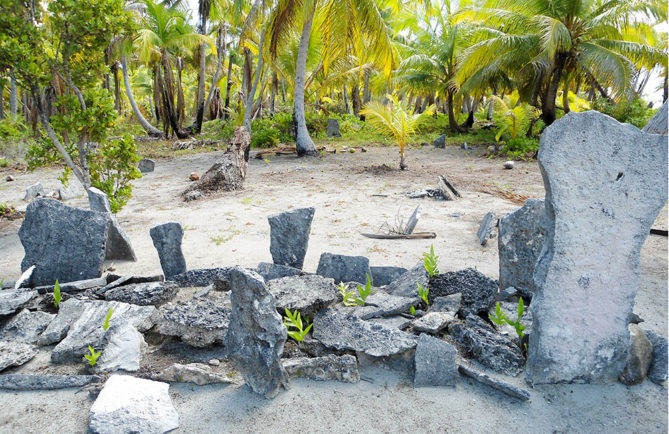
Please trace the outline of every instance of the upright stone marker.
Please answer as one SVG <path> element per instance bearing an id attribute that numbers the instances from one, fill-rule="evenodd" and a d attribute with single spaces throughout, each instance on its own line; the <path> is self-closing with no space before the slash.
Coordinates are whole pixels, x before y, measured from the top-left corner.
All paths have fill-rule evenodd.
<path id="1" fill-rule="evenodd" d="M 268 219 L 270 226 L 270 235 L 271 237 L 270 248 L 274 263 L 280 265 L 285 265 L 300 269 L 302 269 L 305 255 L 307 250 L 311 225 L 315 210 L 313 207 L 308 207 L 289 211 L 278 214 L 270 215 Z"/>
<path id="2" fill-rule="evenodd" d="M 327 131 L 327 137 L 341 137 L 340 128 L 338 120 L 330 118 L 329 120 L 328 118 Z"/>
<path id="3" fill-rule="evenodd" d="M 185 259 L 182 252 L 181 245 L 183 237 L 183 228 L 179 222 L 169 222 L 167 223 L 155 226 L 150 229 L 150 235 L 157 250 L 162 268 L 166 279 L 175 275 L 186 272 L 186 266 Z"/>
<path id="4" fill-rule="evenodd" d="M 630 339 L 628 323 L 639 281 L 639 259 L 642 246 L 655 219 L 667 200 L 667 136 L 645 134 L 633 126 L 619 123 L 612 118 L 594 111 L 568 114 L 548 127 L 543 133 L 538 157 L 546 189 L 547 235 L 535 272 L 536 293 L 531 305 L 534 320 L 526 369 L 529 380 L 534 383 L 581 382 L 603 383 L 616 381 L 625 366 Z"/>
<path id="5" fill-rule="evenodd" d="M 91 187 L 87 190 L 89 201 L 90 210 L 107 214 L 109 216 L 111 224 L 108 233 L 108 237 L 106 245 L 106 250 L 105 259 L 110 260 L 123 260 L 136 261 L 136 257 L 127 235 L 118 222 L 115 216 L 112 214 L 110 204 L 107 195 L 96 187 Z"/>

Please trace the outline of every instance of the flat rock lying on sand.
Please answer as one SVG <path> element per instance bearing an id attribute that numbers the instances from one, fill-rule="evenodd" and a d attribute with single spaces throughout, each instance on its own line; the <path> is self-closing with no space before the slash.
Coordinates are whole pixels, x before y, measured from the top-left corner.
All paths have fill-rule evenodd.
<path id="1" fill-rule="evenodd" d="M 498 288 L 497 282 L 487 277 L 478 271 L 470 268 L 454 272 L 448 272 L 436 275 L 431 278 L 429 282 L 429 299 L 431 303 L 437 296 L 445 296 L 458 293 L 462 293 L 462 304 L 459 312 L 465 317 L 470 314 L 477 314 L 481 312 L 487 312 L 489 308 L 494 302 L 494 298 Z"/>
<path id="2" fill-rule="evenodd" d="M 414 387 L 437 386 L 455 386 L 457 383 L 457 373 L 456 356 L 457 352 L 454 346 L 440 339 L 422 333 L 419 337 L 415 353 L 415 368 Z"/>
<path id="3" fill-rule="evenodd" d="M 16 374 L 4 374 L 0 376 L 0 389 L 9 390 L 52 390 L 70 388 L 78 388 L 91 383 L 95 383 L 100 381 L 100 377 L 93 375 L 38 375 Z"/>
<path id="4" fill-rule="evenodd" d="M 302 378 L 320 381 L 339 381 L 347 383 L 357 383 L 360 379 L 358 368 L 357 360 L 355 356 L 349 355 L 337 356 L 332 354 L 322 357 L 310 358 L 306 357 L 298 358 L 283 359 L 282 364 L 288 375 L 294 378 Z"/>
<path id="5" fill-rule="evenodd" d="M 171 431 L 179 427 L 179 416 L 173 405 L 168 392 L 169 384 L 165 383 L 122 375 L 112 375 L 107 381 L 90 410 L 89 421 L 89 431 L 98 434 L 137 433 L 160 434 Z"/>
<path id="6" fill-rule="evenodd" d="M 195 297 L 186 302 L 170 303 L 160 308 L 160 315 L 156 329 L 160 334 L 179 337 L 183 341 L 195 347 L 204 347 L 216 343 L 223 343 L 227 333 L 231 310 L 229 296 L 218 296 L 210 294 L 207 298 Z"/>
<path id="7" fill-rule="evenodd" d="M 148 283 L 142 283 L 120 286 L 105 292 L 105 299 L 111 301 L 118 301 L 143 306 L 159 306 L 173 299 L 178 291 L 178 285 L 172 282 L 150 282 Z"/>
<path id="8" fill-rule="evenodd" d="M 279 279 L 284 277 L 295 276 L 302 274 L 302 270 L 289 266 L 263 262 L 260 262 L 256 269 L 256 272 L 261 275 L 264 279 L 267 284 L 270 280 Z"/>
<path id="9" fill-rule="evenodd" d="M 504 381 L 490 376 L 485 373 L 463 365 L 458 365 L 458 371 L 463 375 L 471 378 L 482 384 L 489 386 L 504 393 L 509 396 L 524 401 L 529 401 L 531 396 L 529 391 L 519 388 Z"/>
<path id="10" fill-rule="evenodd" d="M 378 289 L 366 298 L 366 306 L 354 307 L 353 314 L 363 319 L 368 319 L 394 315 L 408 312 L 411 307 L 419 304 L 420 300 L 417 298 L 394 296 L 389 294 L 383 290 Z"/>
<path id="11" fill-rule="evenodd" d="M 317 275 L 306 275 L 302 276 L 291 276 L 273 280 L 267 283 L 267 289 L 276 298 L 276 307 L 282 313 L 286 308 L 292 311 L 297 310 L 303 315 L 310 315 L 322 308 L 330 305 L 338 300 L 338 292 L 333 279 L 324 277 Z"/>
<path id="12" fill-rule="evenodd" d="M 0 341 L 0 371 L 13 366 L 20 366 L 32 359 L 38 352 L 37 348 L 34 345 L 22 342 L 10 341 Z"/>
<path id="13" fill-rule="evenodd" d="M 328 253 L 322 253 L 320 258 L 316 274 L 329 278 L 333 278 L 336 283 L 343 282 L 351 282 L 366 283 L 367 276 L 372 277 L 368 258 L 361 256 L 351 256 Z"/>
<path id="14" fill-rule="evenodd" d="M 220 368 L 214 368 L 208 365 L 200 363 L 196 363 L 182 364 L 176 363 L 152 375 L 152 379 L 160 381 L 184 383 L 190 383 L 198 385 L 219 384 L 242 384 L 243 382 L 240 376 L 234 375 L 234 371 L 221 372 Z"/>
<path id="15" fill-rule="evenodd" d="M 34 343 L 38 337 L 47 327 L 55 317 L 57 315 L 39 311 L 32 312 L 27 309 L 24 309 L 17 314 L 6 324 L 0 328 L 0 340 L 17 341 L 29 343 Z"/>
<path id="16" fill-rule="evenodd" d="M 37 296 L 37 291 L 32 291 L 20 289 L 15 290 L 4 290 L 0 291 L 0 317 L 13 314 L 15 312 L 20 309 Z"/>

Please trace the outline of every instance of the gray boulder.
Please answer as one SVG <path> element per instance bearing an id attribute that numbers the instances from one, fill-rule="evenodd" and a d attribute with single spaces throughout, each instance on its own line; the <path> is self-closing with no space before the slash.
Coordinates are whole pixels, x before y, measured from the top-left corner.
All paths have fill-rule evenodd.
<path id="1" fill-rule="evenodd" d="M 543 131 L 538 158 L 546 190 L 547 229 L 546 240 L 535 269 L 534 277 L 537 288 L 531 305 L 534 321 L 527 366 L 528 379 L 535 384 L 573 381 L 601 383 L 615 382 L 626 365 L 629 343 L 628 319 L 632 310 L 639 281 L 640 251 L 654 221 L 667 200 L 667 137 L 643 133 L 634 127 L 594 111 L 578 113 L 570 112 Z"/>
<path id="2" fill-rule="evenodd" d="M 26 188 L 25 196 L 24 197 L 24 201 L 31 201 L 37 198 L 44 197 L 45 195 L 44 189 L 40 182 L 35 183 Z"/>
<path id="3" fill-rule="evenodd" d="M 361 256 L 350 256 L 327 253 L 323 253 L 320 258 L 316 274 L 326 277 L 333 278 L 335 282 L 351 282 L 366 283 L 367 276 L 372 277 L 368 258 Z"/>
<path id="4" fill-rule="evenodd" d="M 87 190 L 88 194 L 90 210 L 102 213 L 106 213 L 110 219 L 110 224 L 106 246 L 105 260 L 123 260 L 136 261 L 136 257 L 128 236 L 121 227 L 116 218 L 112 213 L 108 198 L 105 193 L 94 187 L 91 187 Z"/>
<path id="5" fill-rule="evenodd" d="M 281 315 L 286 308 L 292 311 L 297 310 L 304 316 L 311 315 L 320 309 L 334 303 L 338 300 L 338 291 L 332 279 L 316 275 L 306 275 L 302 276 L 291 276 L 273 280 L 267 283 L 267 290 L 273 295 L 276 300 L 276 306 Z"/>
<path id="6" fill-rule="evenodd" d="M 452 345 L 442 340 L 425 334 L 421 334 L 418 339 L 415 354 L 415 367 L 414 386 L 419 387 L 442 386 L 456 386 L 458 374 L 456 362 L 456 357 L 457 351 Z"/>
<path id="7" fill-rule="evenodd" d="M 440 136 L 434 140 L 433 144 L 435 148 L 445 148 L 446 136 L 447 135 L 442 135 Z"/>
<path id="8" fill-rule="evenodd" d="M 178 285 L 172 282 L 150 282 L 148 283 L 141 283 L 122 286 L 117 287 L 105 292 L 105 299 L 111 301 L 118 301 L 143 306 L 148 306 L 150 305 L 159 306 L 173 299 L 176 295 L 179 289 Z"/>
<path id="9" fill-rule="evenodd" d="M 146 158 L 142 158 L 138 163 L 138 169 L 142 174 L 147 173 L 153 172 L 155 169 L 155 163 L 153 160 Z"/>
<path id="10" fill-rule="evenodd" d="M 483 218 L 480 225 L 479 229 L 477 232 L 477 237 L 478 241 L 481 246 L 485 246 L 488 240 L 495 225 L 495 221 L 496 215 L 494 212 L 488 212 Z"/>
<path id="11" fill-rule="evenodd" d="M 278 214 L 270 215 L 268 219 L 270 227 L 270 251 L 275 264 L 293 267 L 298 269 L 302 269 L 307 249 L 312 220 L 315 212 L 315 208 L 309 207 L 289 211 Z"/>
<path id="12" fill-rule="evenodd" d="M 284 359 L 282 362 L 284 368 L 290 377 L 307 379 L 319 381 L 338 381 L 348 383 L 357 383 L 360 379 L 357 360 L 355 356 L 349 355 L 338 356 L 331 354 L 323 357 L 310 358 L 306 357 Z"/>
<path id="13" fill-rule="evenodd" d="M 221 291 L 227 291 L 230 289 L 229 278 L 229 273 L 232 267 L 218 267 L 220 268 L 200 269 L 196 269 L 183 272 L 169 277 L 169 280 L 175 282 L 182 287 L 205 287 L 213 284 L 215 289 Z"/>
<path id="14" fill-rule="evenodd" d="M 445 329 L 449 324 L 455 320 L 454 313 L 448 312 L 428 312 L 423 316 L 413 321 L 412 324 L 413 329 L 418 332 L 422 332 L 432 334 L 436 334 Z"/>
<path id="15" fill-rule="evenodd" d="M 0 340 L 25 342 L 28 343 L 34 343 L 42 332 L 47 328 L 56 315 L 45 312 L 38 311 L 32 312 L 27 309 L 23 309 L 6 324 L 0 328 Z"/>
<path id="16" fill-rule="evenodd" d="M 227 334 L 231 311 L 229 298 L 225 296 L 215 296 L 211 295 L 205 298 L 193 298 L 186 302 L 170 303 L 160 308 L 161 316 L 157 322 L 156 331 L 162 335 L 179 337 L 184 342 L 195 347 L 205 347 L 217 343 L 223 343 Z"/>
<path id="17" fill-rule="evenodd" d="M 37 291 L 29 291 L 21 289 L 16 290 L 4 290 L 0 291 L 0 317 L 10 315 L 14 313 L 30 302 L 30 301 L 37 296 Z"/>
<path id="18" fill-rule="evenodd" d="M 464 317 L 470 314 L 477 314 L 481 312 L 487 312 L 491 305 L 493 305 L 498 286 L 496 282 L 476 270 L 468 267 L 467 269 L 435 275 L 429 282 L 429 300 L 432 302 L 436 297 L 452 295 L 458 293 L 462 293 L 462 301 L 460 312 Z"/>
<path id="19" fill-rule="evenodd" d="M 84 191 L 83 187 L 78 183 L 71 183 L 66 186 L 62 184 L 58 190 L 58 198 L 63 201 L 68 201 L 74 199 L 83 195 Z"/>
<path id="20" fill-rule="evenodd" d="M 336 119 L 329 118 L 328 120 L 327 129 L 327 137 L 341 137 L 339 121 Z"/>
<path id="21" fill-rule="evenodd" d="M 257 273 L 262 276 L 265 282 L 269 282 L 271 280 L 292 276 L 297 276 L 303 274 L 302 270 L 292 267 L 284 265 L 277 265 L 279 264 L 260 262 L 256 269 Z"/>
<path id="22" fill-rule="evenodd" d="M 499 286 L 503 288 L 514 287 L 518 292 L 527 301 L 531 300 L 535 290 L 535 286 L 533 277 L 535 265 L 541 251 L 546 235 L 546 214 L 544 200 L 528 199 L 523 206 L 515 211 L 504 216 L 499 221 L 499 238 L 498 242 L 499 260 Z"/>
<path id="23" fill-rule="evenodd" d="M 37 348 L 34 345 L 23 342 L 9 341 L 0 341 L 0 372 L 9 367 L 16 366 L 21 366 L 33 358 L 38 352 Z"/>
<path id="24" fill-rule="evenodd" d="M 631 323 L 629 327 L 630 333 L 630 344 L 627 359 L 627 363 L 619 379 L 622 383 L 629 386 L 641 383 L 645 378 L 648 372 L 652 360 L 653 346 L 642 329 L 637 325 Z"/>
<path id="25" fill-rule="evenodd" d="M 150 234 L 154 245 L 158 252 L 159 257 L 162 269 L 166 279 L 179 274 L 186 272 L 186 263 L 182 252 L 181 245 L 183 237 L 183 228 L 181 224 L 177 222 L 170 222 L 155 226 L 150 229 Z"/>
<path id="26" fill-rule="evenodd" d="M 423 262 L 419 262 L 417 265 L 386 286 L 385 290 L 390 294 L 405 297 L 418 297 L 417 283 L 420 283 L 423 287 L 427 287 L 429 282 L 429 273 L 425 270 Z"/>
<path id="27" fill-rule="evenodd" d="M 34 264 L 36 267 L 31 278 L 32 286 L 51 285 L 56 281 L 68 282 L 101 277 L 105 257 L 107 234 L 110 224 L 109 217 L 104 214 L 70 207 L 52 199 L 39 199 L 30 203 L 27 208 L 25 218 L 19 231 L 19 236 L 25 251 L 25 255 L 21 264 L 22 272 Z"/>
<path id="28" fill-rule="evenodd" d="M 642 131 L 651 134 L 667 135 L 669 131 L 668 130 L 668 106 L 669 102 L 665 101 L 652 118 L 648 122 L 643 128 Z"/>
<path id="29" fill-rule="evenodd" d="M 373 281 L 375 286 L 379 287 L 387 285 L 391 283 L 408 271 L 407 269 L 401 267 L 385 266 L 372 266 L 370 268 L 372 281 Z"/>
<path id="30" fill-rule="evenodd" d="M 668 375 L 668 342 L 667 338 L 651 331 L 645 331 L 646 335 L 653 347 L 652 362 L 647 374 L 649 379 L 656 384 L 662 384 L 666 383 Z"/>
<path id="31" fill-rule="evenodd" d="M 232 311 L 227 335 L 225 341 L 229 357 L 242 373 L 246 382 L 254 392 L 269 398 L 273 398 L 288 385 L 288 379 L 280 361 L 287 335 L 281 316 L 277 313 L 275 299 L 265 287 L 263 279 L 257 273 L 236 266 L 230 273 Z"/>

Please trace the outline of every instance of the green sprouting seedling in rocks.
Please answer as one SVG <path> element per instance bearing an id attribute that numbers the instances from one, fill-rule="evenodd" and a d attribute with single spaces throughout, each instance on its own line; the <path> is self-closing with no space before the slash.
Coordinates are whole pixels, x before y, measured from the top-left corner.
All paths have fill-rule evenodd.
<path id="1" fill-rule="evenodd" d="M 109 326 L 109 322 L 112 316 L 113 312 L 113 307 L 110 307 L 110 308 L 106 316 L 103 324 L 103 328 L 105 331 L 109 329 L 110 325 Z"/>
<path id="2" fill-rule="evenodd" d="M 354 298 L 355 303 L 361 306 L 365 306 L 367 297 L 374 292 L 372 288 L 371 279 L 368 273 L 365 277 L 367 281 L 364 288 L 359 285 L 357 286 L 359 297 Z"/>
<path id="3" fill-rule="evenodd" d="M 56 280 L 54 287 L 53 293 L 54 299 L 54 305 L 57 309 L 62 299 L 60 287 L 59 280 Z"/>
<path id="4" fill-rule="evenodd" d="M 522 342 L 524 335 L 525 326 L 521 325 L 521 319 L 524 312 L 524 302 L 521 296 L 518 303 L 517 314 L 517 318 L 514 322 L 509 318 L 507 316 L 501 309 L 500 303 L 497 302 L 494 316 L 489 314 L 490 320 L 496 324 L 501 325 L 508 324 L 514 327 L 519 338 Z"/>
<path id="5" fill-rule="evenodd" d="M 88 361 L 89 364 L 92 368 L 97 363 L 97 359 L 101 356 L 101 351 L 96 352 L 94 348 L 93 347 L 89 345 L 88 348 L 90 352 L 90 354 L 85 354 L 84 356 Z"/>
<path id="6" fill-rule="evenodd" d="M 410 308 L 410 312 L 412 316 L 416 316 L 415 315 L 416 310 L 414 306 L 411 306 Z"/>
<path id="7" fill-rule="evenodd" d="M 429 293 L 429 288 L 424 288 L 419 282 L 415 282 L 417 283 L 418 293 L 420 297 L 426 305 L 426 306 L 429 305 L 428 297 Z"/>
<path id="8" fill-rule="evenodd" d="M 424 261 L 424 267 L 432 278 L 435 274 L 439 274 L 439 271 L 437 267 L 438 259 L 439 257 L 435 255 L 434 251 L 434 247 L 435 246 L 431 245 L 429 253 L 423 253 Z"/>
<path id="9" fill-rule="evenodd" d="M 346 306 L 350 307 L 352 306 L 356 306 L 357 304 L 353 296 L 353 292 L 348 290 L 347 285 L 343 282 L 339 282 L 341 283 L 337 287 L 342 297 L 342 303 Z"/>
<path id="10" fill-rule="evenodd" d="M 295 310 L 292 314 L 288 308 L 285 308 L 284 324 L 286 327 L 288 336 L 299 342 L 303 341 L 303 340 L 306 335 L 310 330 L 314 324 L 309 324 L 305 329 L 304 327 L 307 323 L 306 318 L 303 323 L 303 321 L 299 312 L 300 311 Z"/>

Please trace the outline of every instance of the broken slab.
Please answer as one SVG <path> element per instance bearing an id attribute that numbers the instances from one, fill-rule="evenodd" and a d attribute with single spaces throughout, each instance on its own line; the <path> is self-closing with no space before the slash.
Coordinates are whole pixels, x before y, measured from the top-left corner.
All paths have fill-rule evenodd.
<path id="1" fill-rule="evenodd" d="M 230 267 L 218 267 L 220 268 L 197 269 L 186 271 L 169 277 L 169 281 L 174 281 L 182 287 L 205 287 L 213 284 L 216 289 L 222 291 L 229 291 L 229 273 L 231 269 Z"/>
<path id="2" fill-rule="evenodd" d="M 304 316 L 311 315 L 322 308 L 330 305 L 334 303 L 338 300 L 338 291 L 333 279 L 324 277 L 317 275 L 305 275 L 303 276 L 291 276 L 273 280 L 267 283 L 267 290 L 276 298 L 276 307 L 282 315 L 286 308 L 292 311 L 297 310 Z"/>
<path id="3" fill-rule="evenodd" d="M 351 282 L 366 283 L 367 277 L 372 278 L 371 271 L 369 265 L 369 259 L 362 256 L 351 256 L 328 253 L 322 253 L 320 258 L 316 274 L 320 275 L 324 277 L 333 278 L 335 282 Z"/>
<path id="4" fill-rule="evenodd" d="M 668 342 L 667 338 L 651 331 L 645 331 L 647 337 L 651 343 L 653 348 L 651 364 L 647 374 L 648 378 L 654 383 L 663 385 L 667 381 L 668 373 Z"/>
<path id="5" fill-rule="evenodd" d="M 478 241 L 481 246 L 485 246 L 488 240 L 495 225 L 496 214 L 491 211 L 486 214 L 483 218 L 481 222 L 480 226 L 477 232 L 477 237 Z"/>
<path id="6" fill-rule="evenodd" d="M 413 212 L 409 218 L 404 229 L 404 234 L 412 234 L 414 230 L 417 225 L 421 215 L 421 207 L 422 206 L 418 205 Z"/>
<path id="7" fill-rule="evenodd" d="M 232 372 L 220 372 L 208 365 L 200 363 L 196 363 L 182 364 L 176 363 L 163 370 L 152 375 L 152 379 L 172 383 L 176 382 L 181 383 L 190 383 L 198 385 L 219 384 L 238 384 L 242 383 L 241 378 Z"/>
<path id="8" fill-rule="evenodd" d="M 176 295 L 179 289 L 178 285 L 173 282 L 151 282 L 147 283 L 142 283 L 120 286 L 105 292 L 105 299 L 109 301 L 118 301 L 143 306 L 159 306 L 173 299 Z"/>
<path id="9" fill-rule="evenodd" d="M 445 296 L 439 296 L 435 297 L 429 307 L 429 312 L 449 312 L 456 313 L 460 310 L 462 303 L 462 293 L 457 293 Z"/>
<path id="10" fill-rule="evenodd" d="M 155 163 L 153 160 L 146 158 L 142 158 L 138 163 L 137 167 L 138 169 L 142 174 L 149 173 L 153 172 L 155 169 Z"/>
<path id="11" fill-rule="evenodd" d="M 352 314 L 366 320 L 373 318 L 389 316 L 408 312 L 412 306 L 417 306 L 420 302 L 418 298 L 394 296 L 380 289 L 376 289 L 372 294 L 367 297 L 365 306 L 357 306 L 352 310 Z M 349 286 L 349 290 L 353 290 L 356 295 L 358 290 Z"/>
<path id="12" fill-rule="evenodd" d="M 607 383 L 616 381 L 625 366 L 630 339 L 628 323 L 639 281 L 640 251 L 653 223 L 667 200 L 667 136 L 645 134 L 634 127 L 597 112 L 569 113 L 545 129 L 543 133 L 538 157 L 546 189 L 547 235 L 534 274 L 537 289 L 531 305 L 534 320 L 527 365 L 528 380 L 535 384 L 565 382 Z"/>
<path id="13" fill-rule="evenodd" d="M 38 352 L 37 348 L 33 345 L 28 343 L 15 341 L 0 341 L 0 372 L 9 367 L 16 366 L 21 366 L 33 358 Z"/>
<path id="14" fill-rule="evenodd" d="M 429 275 L 424 267 L 424 263 L 421 261 L 410 270 L 403 274 L 398 278 L 393 281 L 386 286 L 385 291 L 392 295 L 404 297 L 418 297 L 417 283 L 420 283 L 423 287 L 427 287 L 429 282 Z"/>
<path id="15" fill-rule="evenodd" d="M 118 374 L 110 377 L 105 384 L 90 410 L 89 419 L 89 432 L 102 434 L 123 433 L 152 433 L 161 434 L 179 428 L 178 414 L 172 403 L 168 390 L 170 384 Z"/>
<path id="16" fill-rule="evenodd" d="M 402 330 L 406 329 L 411 324 L 411 320 L 399 315 L 394 316 L 382 317 L 375 318 L 371 318 L 367 320 L 369 322 L 383 325 L 385 327 Z"/>
<path id="17" fill-rule="evenodd" d="M 72 282 L 59 282 L 59 285 L 61 293 L 67 293 L 83 291 L 88 289 L 102 287 L 106 285 L 107 281 L 105 277 L 101 277 L 99 278 L 88 279 Z M 52 293 L 55 288 L 55 281 L 54 284 L 39 286 L 33 288 L 40 294 Z"/>
<path id="18" fill-rule="evenodd" d="M 463 375 L 473 379 L 480 383 L 493 388 L 511 397 L 524 401 L 529 401 L 531 396 L 529 391 L 519 388 L 504 381 L 490 376 L 473 368 L 462 365 L 458 365 L 458 371 Z"/>
<path id="19" fill-rule="evenodd" d="M 428 312 L 423 316 L 413 321 L 412 324 L 413 329 L 418 332 L 422 332 L 434 335 L 445 329 L 449 324 L 455 320 L 455 314 L 450 312 Z"/>
<path id="20" fill-rule="evenodd" d="M 282 213 L 270 215 L 268 219 L 270 227 L 270 251 L 275 264 L 293 267 L 298 269 L 302 269 L 305 255 L 307 250 L 312 220 L 315 212 L 315 208 L 310 207 L 287 211 Z"/>
<path id="21" fill-rule="evenodd" d="M 452 345 L 440 339 L 425 334 L 421 334 L 418 339 L 414 359 L 415 366 L 414 387 L 449 386 L 456 387 L 458 375 L 457 372 L 456 357 L 457 351 Z"/>
<path id="22" fill-rule="evenodd" d="M 375 286 L 380 287 L 390 284 L 401 276 L 408 271 L 407 269 L 402 267 L 386 266 L 371 266 L 370 268 L 372 280 Z"/>
<path id="23" fill-rule="evenodd" d="M 285 359 L 282 362 L 284 368 L 289 376 L 293 378 L 299 378 L 320 381 L 338 381 L 346 383 L 357 383 L 360 379 L 357 360 L 354 355 L 348 355 L 338 356 L 332 354 L 322 357 L 310 358 L 306 357 Z"/>
<path id="24" fill-rule="evenodd" d="M 257 267 L 255 271 L 263 277 L 267 284 L 270 280 L 279 279 L 285 277 L 293 276 L 297 276 L 302 274 L 302 270 L 292 267 L 284 265 L 277 265 L 279 264 L 260 262 Z"/>
<path id="25" fill-rule="evenodd" d="M 33 291 L 21 289 L 15 290 L 4 290 L 0 291 L 0 317 L 10 315 L 14 313 L 30 302 L 34 298 L 37 296 L 37 291 Z"/>
<path id="26" fill-rule="evenodd" d="M 27 309 L 24 309 L 16 315 L 6 324 L 0 328 L 0 340 L 25 342 L 26 343 L 34 343 L 38 337 L 49 325 L 56 315 L 45 312 L 39 311 L 32 312 Z"/>
<path id="27" fill-rule="evenodd" d="M 136 257 L 128 236 L 121 227 L 116 218 L 112 213 L 108 197 L 104 192 L 94 187 L 90 187 L 87 191 L 89 200 L 90 209 L 93 211 L 107 214 L 110 219 L 110 225 L 107 237 L 105 260 L 120 260 L 137 261 Z"/>
<path id="28" fill-rule="evenodd" d="M 181 224 L 177 222 L 169 222 L 150 228 L 150 234 L 154 245 L 158 253 L 161 265 L 165 278 L 168 279 L 178 274 L 186 272 L 186 262 L 181 247 L 184 232 Z"/>
<path id="29" fill-rule="evenodd" d="M 626 365 L 619 379 L 624 384 L 629 386 L 641 383 L 645 378 L 648 372 L 652 360 L 653 350 L 653 346 L 643 330 L 639 326 L 634 324 L 629 324 L 630 336 L 630 345 L 628 350 L 627 361 Z"/>
<path id="30" fill-rule="evenodd" d="M 142 356 L 148 346 L 144 340 L 143 335 L 134 327 L 127 323 L 116 323 L 107 330 L 105 337 L 104 350 L 95 367 L 98 372 L 113 372 L 121 370 L 129 372 L 135 372 L 139 370 Z"/>
<path id="31" fill-rule="evenodd" d="M 31 286 L 53 285 L 56 280 L 68 282 L 101 277 L 105 257 L 107 234 L 110 223 L 109 217 L 101 213 L 71 207 L 52 199 L 39 199 L 30 203 L 27 208 L 25 218 L 19 230 L 19 237 L 26 253 L 20 266 L 23 272 L 32 265 L 36 266 L 31 278 Z"/>
<path id="32" fill-rule="evenodd" d="M 45 193 L 44 189 L 40 182 L 35 183 L 26 188 L 26 191 L 24 197 L 24 201 L 31 201 L 37 198 L 44 197 Z"/>
<path id="33" fill-rule="evenodd" d="M 160 308 L 160 316 L 156 326 L 157 332 L 163 335 L 179 337 L 184 342 L 195 347 L 205 347 L 217 343 L 223 343 L 227 333 L 231 310 L 229 298 L 210 295 L 205 298 L 194 297 L 187 302 L 169 303 Z"/>
<path id="34" fill-rule="evenodd" d="M 53 390 L 69 388 L 79 388 L 91 383 L 96 383 L 100 381 L 100 377 L 93 375 L 35 375 L 13 374 L 4 374 L 0 376 L 0 390 Z"/>
<path id="35" fill-rule="evenodd" d="M 468 267 L 467 269 L 439 274 L 432 277 L 429 282 L 429 299 L 431 302 L 436 298 L 442 296 L 446 296 L 458 293 L 462 294 L 460 312 L 465 317 L 471 313 L 476 314 L 487 311 L 493 304 L 498 288 L 497 282 L 487 277 L 478 271 Z"/>

